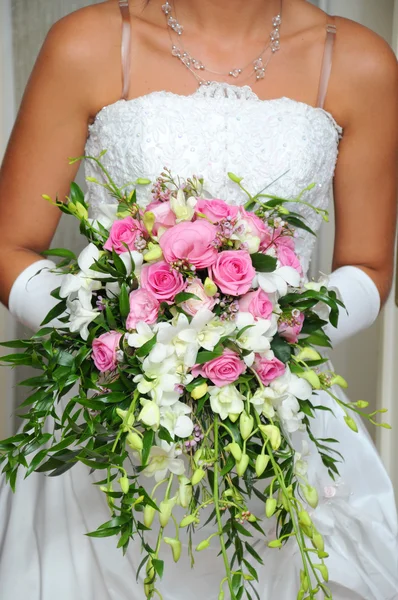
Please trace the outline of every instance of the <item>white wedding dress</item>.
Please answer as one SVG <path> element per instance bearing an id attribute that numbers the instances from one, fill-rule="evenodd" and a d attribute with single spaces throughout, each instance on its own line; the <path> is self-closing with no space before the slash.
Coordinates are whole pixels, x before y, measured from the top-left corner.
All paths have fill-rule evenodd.
<path id="1" fill-rule="evenodd" d="M 86 152 L 94 157 L 107 148 L 103 161 L 118 185 L 142 176 L 154 180 L 166 165 L 174 174 L 186 177 L 196 174 L 204 177 L 206 191 L 233 204 L 242 204 L 246 197 L 226 175 L 230 171 L 243 177 L 246 189 L 256 193 L 269 185 L 268 191 L 286 197 L 296 195 L 313 182 L 317 183 L 305 198 L 316 207 L 327 209 L 342 130 L 328 112 L 287 98 L 261 101 L 248 86 L 241 88 L 223 84 L 212 84 L 187 97 L 161 91 L 131 100 L 121 100 L 101 110 L 90 129 Z M 83 535 L 109 519 L 105 497 L 91 484 L 88 469 L 79 465 L 60 477 L 51 479 L 38 474 L 19 480 L 15 497 L 3 482 L 0 497 L 0 599 L 6 600 L 143 600 L 142 575 L 137 585 L 135 573 L 142 557 L 138 542 L 132 544 L 125 558 L 116 547 L 116 538 L 92 539 Z M 363 425 L 359 423 L 359 433 L 355 434 L 346 426 L 339 410 L 335 408 L 335 416 L 327 412 L 319 413 L 313 427 L 318 438 L 337 438 L 346 461 L 340 465 L 341 479 L 331 482 L 314 449 L 309 456 L 310 480 L 320 488 L 320 505 L 313 515 L 317 525 L 326 538 L 330 584 L 335 600 L 392 600 L 398 598 L 398 568 L 397 525 L 393 489 L 377 453 Z M 165 575 L 159 587 L 164 600 L 216 600 L 223 569 L 216 542 L 210 549 L 197 554 L 195 570 L 191 570 L 187 553 L 176 566 L 166 546 L 162 557 L 166 562 Z M 256 566 L 260 579 L 256 587 L 261 600 L 295 600 L 299 586 L 300 554 L 292 540 L 281 551 L 269 549 L 255 531 L 252 542 L 265 564 Z M 298 246 L 304 270 L 308 270 L 315 238 L 301 231 Z M 100 205 L 111 202 L 105 191 L 89 183 L 88 197 L 94 216 Z M 322 220 L 309 207 L 295 206 L 316 232 Z M 94 163 L 86 162 L 87 175 L 101 177 Z M 138 199 L 144 204 L 149 201 L 149 188 L 141 188 Z M 198 541 L 203 540 L 214 527 L 210 525 L 197 533 Z M 330 406 L 330 399 L 326 393 L 320 393 L 316 401 Z M 263 507 L 254 501 L 253 511 L 263 518 Z"/>

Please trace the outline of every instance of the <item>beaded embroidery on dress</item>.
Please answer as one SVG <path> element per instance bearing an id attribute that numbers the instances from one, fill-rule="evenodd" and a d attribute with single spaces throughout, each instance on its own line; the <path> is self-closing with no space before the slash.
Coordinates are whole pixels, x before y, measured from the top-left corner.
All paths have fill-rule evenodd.
<path id="1" fill-rule="evenodd" d="M 95 156 L 107 148 L 103 161 L 117 184 L 143 176 L 155 180 L 165 165 L 182 177 L 202 174 L 209 194 L 235 204 L 243 204 L 245 197 L 227 177 L 228 170 L 245 177 L 244 184 L 252 192 L 265 188 L 285 196 L 294 195 L 313 182 L 317 185 L 308 193 L 307 200 L 320 209 L 328 207 L 342 129 L 328 112 L 287 98 L 261 101 L 250 88 L 214 84 L 186 97 L 162 91 L 131 100 L 121 100 L 101 110 L 90 130 L 85 153 Z M 0 547 L 5 548 L 0 566 L 1 600 L 91 600 L 145 600 L 142 588 L 143 569 L 138 585 L 135 580 L 141 558 L 139 541 L 132 543 L 125 558 L 117 548 L 113 538 L 93 539 L 83 536 L 110 518 L 104 496 L 90 482 L 88 469 L 79 464 L 59 478 L 48 479 L 36 474 L 20 482 L 15 498 L 5 486 L 0 493 L 0 513 L 5 524 L 0 529 Z M 397 526 L 392 485 L 363 425 L 356 436 L 345 424 L 342 415 L 335 408 L 335 415 L 326 412 L 318 417 L 312 431 L 318 438 L 337 438 L 348 461 L 340 465 L 341 480 L 332 483 L 315 451 L 309 447 L 309 479 L 317 483 L 323 494 L 313 517 L 325 540 L 330 557 L 327 561 L 334 600 L 397 600 Z M 180 535 L 184 546 L 181 561 L 175 566 L 169 554 L 165 553 L 165 574 L 160 587 L 164 600 L 217 600 L 222 567 L 217 545 L 197 554 L 195 570 L 191 570 L 187 550 L 188 540 L 184 529 Z M 289 543 L 280 551 L 269 548 L 254 530 L 250 542 L 264 563 L 258 567 L 259 583 L 253 582 L 260 600 L 296 600 L 300 566 L 297 546 Z M 113 201 L 106 193 L 89 184 L 88 198 L 94 218 L 100 206 Z M 300 232 L 299 251 L 306 271 L 313 251 L 314 237 Z M 313 211 L 300 206 L 299 211 L 313 230 L 319 231 L 321 220 Z M 213 524 L 199 526 L 198 539 L 206 539 L 213 531 Z M 87 176 L 100 178 L 102 173 L 91 163 L 86 162 Z M 330 407 L 329 396 L 322 391 L 315 400 Z M 254 497 L 252 511 L 257 514 L 263 511 L 263 505 Z M 149 201 L 149 192 L 141 189 L 139 200 L 144 204 Z M 264 518 L 262 523 L 273 539 L 272 523 Z M 301 439 L 297 435 L 297 448 L 301 447 Z M 246 559 L 253 563 L 253 557 L 247 553 Z"/>

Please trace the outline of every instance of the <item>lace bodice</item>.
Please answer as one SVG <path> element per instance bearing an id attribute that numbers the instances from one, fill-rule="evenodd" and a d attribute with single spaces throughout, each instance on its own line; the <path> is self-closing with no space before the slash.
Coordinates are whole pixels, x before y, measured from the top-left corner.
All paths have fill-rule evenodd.
<path id="1" fill-rule="evenodd" d="M 243 204 L 248 198 L 227 176 L 228 171 L 244 178 L 244 187 L 254 194 L 267 187 L 267 192 L 292 199 L 311 183 L 317 184 L 304 198 L 315 207 L 324 208 L 328 206 L 342 129 L 328 112 L 288 98 L 261 101 L 250 88 L 216 83 L 201 88 L 188 97 L 161 91 L 130 100 L 121 100 L 102 109 L 90 127 L 86 150 L 87 155 L 96 156 L 103 150 L 108 150 L 102 161 L 117 184 L 121 185 L 140 177 L 154 180 L 166 166 L 176 175 L 183 177 L 195 175 L 204 177 L 206 190 L 212 197 L 224 199 L 232 204 Z M 297 246 L 305 271 L 307 271 L 315 241 L 314 235 L 300 230 Z M 88 199 L 94 218 L 98 205 L 114 201 L 102 187 L 88 183 Z M 294 209 L 298 211 L 315 232 L 319 229 L 322 219 L 309 207 L 294 204 Z M 86 176 L 101 178 L 99 170 L 93 162 L 86 161 Z M 138 198 L 142 205 L 149 203 L 151 186 L 139 189 Z"/>

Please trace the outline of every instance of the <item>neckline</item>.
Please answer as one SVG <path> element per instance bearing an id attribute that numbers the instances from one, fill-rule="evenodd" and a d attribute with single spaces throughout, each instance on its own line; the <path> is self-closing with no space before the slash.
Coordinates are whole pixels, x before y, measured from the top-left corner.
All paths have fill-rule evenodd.
<path id="1" fill-rule="evenodd" d="M 130 105 L 141 102 L 153 97 L 162 96 L 170 97 L 176 99 L 192 99 L 196 98 L 217 99 L 223 98 L 235 101 L 253 101 L 257 103 L 268 104 L 283 102 L 302 107 L 308 110 L 321 113 L 327 116 L 337 131 L 340 139 L 343 135 L 344 129 L 336 120 L 330 112 L 321 107 L 317 107 L 301 101 L 285 96 L 267 99 L 260 99 L 259 97 L 249 85 L 239 86 L 227 83 L 219 82 L 213 82 L 209 85 L 203 85 L 190 94 L 180 94 L 164 90 L 157 90 L 129 99 L 120 99 L 101 108 L 94 117 L 94 121 L 89 126 L 89 133 L 95 125 L 100 117 L 106 110 L 123 104 Z"/>

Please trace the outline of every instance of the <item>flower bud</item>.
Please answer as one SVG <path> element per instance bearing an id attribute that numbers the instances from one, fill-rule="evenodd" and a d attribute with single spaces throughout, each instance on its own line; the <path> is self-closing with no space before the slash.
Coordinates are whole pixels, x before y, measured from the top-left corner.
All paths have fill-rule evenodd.
<path id="1" fill-rule="evenodd" d="M 249 456 L 246 454 L 242 454 L 241 460 L 236 464 L 236 471 L 239 477 L 243 477 L 243 476 L 247 469 L 249 464 Z"/>
<path id="2" fill-rule="evenodd" d="M 122 421 L 126 421 L 124 431 L 127 432 L 134 425 L 135 419 L 134 413 L 132 413 L 128 416 L 128 411 L 117 408 L 116 411 L 117 415 L 119 416 Z"/>
<path id="3" fill-rule="evenodd" d="M 161 248 L 158 244 L 154 244 L 150 242 L 148 245 L 148 250 L 144 255 L 144 261 L 147 262 L 157 261 L 161 259 L 163 255 Z"/>
<path id="4" fill-rule="evenodd" d="M 228 172 L 228 175 L 229 179 L 235 183 L 239 184 L 243 179 L 242 177 L 238 177 L 238 176 L 231 172 Z"/>
<path id="5" fill-rule="evenodd" d="M 179 476 L 178 504 L 184 508 L 188 508 L 189 505 L 192 499 L 192 486 L 190 481 L 187 477 L 183 476 Z"/>
<path id="6" fill-rule="evenodd" d="M 205 382 L 200 385 L 196 386 L 191 392 L 191 396 L 194 400 L 198 400 L 202 398 L 207 393 L 208 389 L 208 384 Z"/>
<path id="7" fill-rule="evenodd" d="M 147 599 L 148 597 L 148 599 L 152 597 L 154 589 L 154 585 L 155 584 L 151 583 L 151 578 L 147 577 L 144 581 L 144 592 Z"/>
<path id="8" fill-rule="evenodd" d="M 213 280 L 208 277 L 207 277 L 204 283 L 204 289 L 207 296 L 212 297 L 217 293 L 218 289 L 216 285 Z"/>
<path id="9" fill-rule="evenodd" d="M 312 525 L 312 521 L 310 516 L 307 511 L 303 510 L 304 511 L 299 512 L 299 523 L 308 527 L 311 527 Z"/>
<path id="10" fill-rule="evenodd" d="M 166 527 L 171 517 L 172 512 L 174 507 L 176 503 L 176 499 L 174 496 L 173 498 L 161 501 L 159 507 L 159 520 L 162 527 Z"/>
<path id="11" fill-rule="evenodd" d="M 309 583 L 308 578 L 306 574 L 303 570 L 301 570 L 300 575 L 301 586 L 301 590 L 304 592 L 307 592 L 309 588 Z"/>
<path id="12" fill-rule="evenodd" d="M 146 178 L 137 178 L 136 183 L 138 185 L 147 185 L 151 184 L 151 180 L 150 180 Z"/>
<path id="13" fill-rule="evenodd" d="M 320 380 L 318 376 L 313 370 L 310 369 L 300 373 L 297 373 L 297 376 L 309 382 L 311 386 L 315 389 L 321 389 L 321 384 Z"/>
<path id="14" fill-rule="evenodd" d="M 160 411 L 158 405 L 153 401 L 149 400 L 145 402 L 145 403 L 139 415 L 138 419 L 146 425 L 150 427 L 156 431 L 159 427 L 160 423 Z"/>
<path id="15" fill-rule="evenodd" d="M 200 483 L 200 482 L 204 477 L 206 473 L 205 472 L 202 468 L 199 468 L 195 470 L 191 479 L 191 483 L 193 487 L 194 486 Z"/>
<path id="16" fill-rule="evenodd" d="M 328 553 L 323 551 L 319 551 L 318 553 L 318 557 L 321 559 L 324 559 L 329 558 L 329 554 Z"/>
<path id="17" fill-rule="evenodd" d="M 275 540 L 268 543 L 268 547 L 271 548 L 281 548 L 282 546 L 282 542 L 278 539 L 279 540 Z"/>
<path id="18" fill-rule="evenodd" d="M 336 385 L 344 389 L 348 388 L 348 384 L 346 380 L 341 376 L 340 375 L 336 375 L 331 379 L 330 384 L 331 385 Z"/>
<path id="19" fill-rule="evenodd" d="M 253 430 L 254 424 L 254 418 L 250 415 L 243 411 L 240 417 L 240 429 L 241 435 L 243 439 L 244 440 L 248 439 Z"/>
<path id="20" fill-rule="evenodd" d="M 305 485 L 301 487 L 305 498 L 308 504 L 314 509 L 318 506 L 319 498 L 317 490 L 312 486 L 308 485 Z"/>
<path id="21" fill-rule="evenodd" d="M 286 208 L 282 206 L 279 206 L 278 209 L 279 214 L 285 215 L 290 214 L 290 211 Z"/>
<path id="22" fill-rule="evenodd" d="M 146 565 L 146 573 L 149 579 L 150 578 L 152 581 L 156 574 L 154 566 L 153 567 L 152 557 L 150 557 Z"/>
<path id="23" fill-rule="evenodd" d="M 138 434 L 134 432 L 130 432 L 127 436 L 127 442 L 131 449 L 140 452 L 143 448 L 143 443 L 142 439 Z"/>
<path id="24" fill-rule="evenodd" d="M 124 476 L 120 478 L 119 481 L 120 486 L 123 493 L 126 494 L 129 492 L 130 485 L 129 480 L 126 476 Z"/>
<path id="25" fill-rule="evenodd" d="M 221 590 L 218 597 L 218 600 L 224 600 L 225 598 L 225 594 L 223 590 Z"/>
<path id="26" fill-rule="evenodd" d="M 270 460 L 270 457 L 263 454 L 261 454 L 257 456 L 256 460 L 255 469 L 257 477 L 261 477 L 268 465 Z"/>
<path id="27" fill-rule="evenodd" d="M 144 525 L 149 528 L 151 527 L 153 522 L 156 511 L 151 505 L 147 504 L 144 508 Z"/>
<path id="28" fill-rule="evenodd" d="M 325 547 L 324 542 L 324 540 L 322 536 L 319 532 L 315 532 L 312 538 L 312 541 L 315 548 L 320 552 L 324 552 Z"/>
<path id="29" fill-rule="evenodd" d="M 267 518 L 271 518 L 275 513 L 277 507 L 277 503 L 276 499 L 272 498 L 268 498 L 266 502 L 265 511 Z"/>
<path id="30" fill-rule="evenodd" d="M 71 214 L 77 217 L 78 219 L 83 220 L 87 220 L 88 218 L 88 212 L 84 205 L 83 205 L 79 202 L 74 202 L 76 203 L 69 202 L 68 204 L 68 208 Z"/>
<path id="31" fill-rule="evenodd" d="M 236 442 L 233 442 L 228 445 L 225 449 L 230 452 L 236 461 L 238 462 L 241 460 L 242 456 L 242 451 L 240 447 Z"/>
<path id="32" fill-rule="evenodd" d="M 203 453 L 203 449 L 201 448 L 199 448 L 195 453 L 193 458 L 196 465 L 198 465 Z"/>
<path id="33" fill-rule="evenodd" d="M 155 221 L 155 216 L 153 212 L 149 211 L 148 211 L 143 214 L 142 219 L 144 225 L 149 234 L 150 235 L 151 235 Z"/>
<path id="34" fill-rule="evenodd" d="M 322 564 L 315 564 L 314 566 L 321 574 L 325 582 L 328 582 L 329 578 L 329 573 L 327 568 L 326 565 Z"/>
<path id="35" fill-rule="evenodd" d="M 305 347 L 296 355 L 296 359 L 299 361 L 314 361 L 321 360 L 322 358 L 320 354 L 314 349 L 310 347 Z"/>
<path id="36" fill-rule="evenodd" d="M 361 400 L 355 402 L 355 406 L 361 409 L 365 409 L 369 407 L 369 402 Z"/>
<path id="37" fill-rule="evenodd" d="M 209 546 L 210 548 L 210 543 L 209 539 L 205 539 L 207 540 L 204 540 L 197 545 L 196 550 L 197 552 L 207 549 Z"/>
<path id="38" fill-rule="evenodd" d="M 181 542 L 178 540 L 174 538 L 165 537 L 163 541 L 171 547 L 171 548 L 174 561 L 175 562 L 177 563 L 181 556 L 182 546 Z"/>
<path id="39" fill-rule="evenodd" d="M 358 427 L 356 423 L 353 418 L 352 418 L 347 415 L 344 418 L 345 421 L 349 428 L 356 433 L 358 433 Z"/>
<path id="40" fill-rule="evenodd" d="M 180 528 L 184 528 L 194 523 L 198 523 L 198 519 L 196 515 L 191 515 L 193 514 L 185 516 L 180 523 Z"/>
<path id="41" fill-rule="evenodd" d="M 240 415 L 241 414 L 238 414 L 230 413 L 228 416 L 232 423 L 234 423 L 239 419 Z"/>
<path id="42" fill-rule="evenodd" d="M 263 434 L 267 436 L 273 450 L 278 450 L 281 444 L 281 434 L 279 428 L 274 425 L 259 425 L 259 428 Z"/>
<path id="43" fill-rule="evenodd" d="M 246 519 L 251 523 L 257 522 L 257 518 L 254 514 L 250 514 L 248 518 Z"/>

